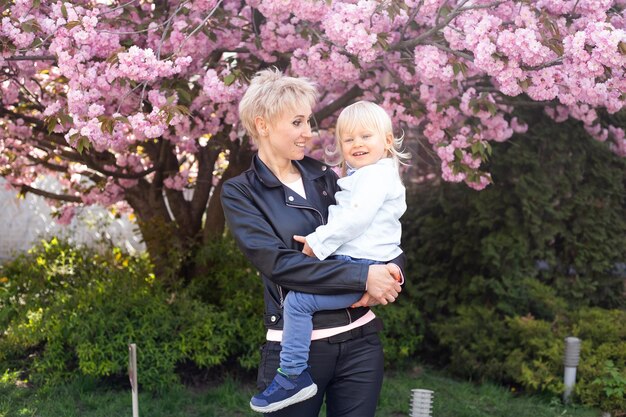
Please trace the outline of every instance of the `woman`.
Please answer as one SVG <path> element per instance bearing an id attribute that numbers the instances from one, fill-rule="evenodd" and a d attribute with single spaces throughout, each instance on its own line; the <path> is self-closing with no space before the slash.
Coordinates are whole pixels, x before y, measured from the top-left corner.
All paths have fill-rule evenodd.
<path id="1" fill-rule="evenodd" d="M 265 308 L 264 323 L 267 328 L 267 343 L 263 345 L 257 383 L 261 390 L 270 385 L 278 367 L 282 324 L 282 309 L 285 295 L 288 290 L 319 294 L 338 294 L 358 291 L 365 292 L 357 308 L 317 312 L 313 317 L 313 329 L 310 351 L 310 375 L 319 389 L 312 398 L 268 415 L 308 417 L 318 416 L 325 395 L 328 417 L 361 417 L 374 416 L 383 376 L 383 354 L 378 332 L 383 326 L 367 305 L 394 302 L 402 288 L 392 275 L 403 262 L 402 258 L 386 265 L 369 265 L 340 260 L 320 261 L 301 253 L 302 245 L 293 239 L 294 235 L 306 236 L 327 221 L 328 207 L 335 203 L 334 194 L 338 191 L 337 176 L 325 165 L 304 155 L 306 141 L 312 137 L 310 121 L 317 94 L 316 89 L 309 81 L 285 76 L 278 71 L 264 70 L 254 77 L 239 106 L 240 118 L 249 135 L 256 141 L 258 148 L 250 169 L 224 183 L 221 198 L 228 225 L 242 251 L 260 272 L 263 280 Z M 292 389 L 286 385 L 270 389 Z"/>

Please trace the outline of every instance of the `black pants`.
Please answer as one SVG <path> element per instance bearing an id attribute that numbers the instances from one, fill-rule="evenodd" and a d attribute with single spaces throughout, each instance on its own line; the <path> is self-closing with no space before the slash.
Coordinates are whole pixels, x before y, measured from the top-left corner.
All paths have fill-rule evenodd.
<path id="1" fill-rule="evenodd" d="M 358 329 L 325 339 L 312 341 L 310 351 L 309 362 L 312 378 L 318 387 L 318 393 L 313 398 L 272 413 L 263 414 L 274 417 L 318 417 L 325 395 L 326 397 L 327 417 L 374 417 L 383 379 L 383 353 L 380 338 L 376 331 L 380 322 L 377 318 L 375 323 L 370 323 Z M 263 347 L 257 383 L 259 389 L 264 390 L 271 382 L 279 365 L 280 342 L 267 342 Z"/>

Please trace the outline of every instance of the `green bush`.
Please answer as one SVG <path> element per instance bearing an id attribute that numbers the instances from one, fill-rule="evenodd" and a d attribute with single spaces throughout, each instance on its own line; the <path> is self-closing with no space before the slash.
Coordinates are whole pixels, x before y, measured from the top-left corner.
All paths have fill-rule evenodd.
<path id="1" fill-rule="evenodd" d="M 442 346 L 450 354 L 449 367 L 454 373 L 477 380 L 495 380 L 531 391 L 544 391 L 560 397 L 563 392 L 563 369 L 564 339 L 568 336 L 576 336 L 582 340 L 581 358 L 578 368 L 575 394 L 585 404 L 597 406 L 609 411 L 626 409 L 626 400 L 622 394 L 626 387 L 626 311 L 595 308 L 585 308 L 556 317 L 553 321 L 539 320 L 530 315 L 500 318 L 493 308 L 478 306 L 464 306 L 458 308 L 457 315 L 446 323 L 438 323 L 433 326 Z"/>
<path id="2" fill-rule="evenodd" d="M 128 361 L 128 343 L 137 343 L 139 381 L 146 390 L 157 390 L 179 380 L 175 371 L 178 364 L 189 361 L 202 368 L 222 364 L 237 356 L 243 339 L 242 324 L 234 318 L 242 305 L 236 305 L 237 296 L 225 307 L 201 302 L 188 290 L 170 293 L 157 286 L 146 258 L 126 256 L 116 249 L 105 256 L 83 249 L 74 248 L 53 239 L 1 267 L 0 328 L 0 363 L 6 364 L 7 369 L 25 370 L 35 384 L 50 384 L 82 374 L 96 377 L 121 376 L 126 373 Z"/>
<path id="3" fill-rule="evenodd" d="M 192 282 L 188 289 L 197 298 L 203 302 L 212 305 L 228 314 L 228 319 L 233 329 L 231 344 L 231 357 L 236 359 L 236 363 L 246 369 L 253 369 L 257 367 L 260 360 L 260 345 L 265 341 L 265 330 L 262 320 L 264 308 L 263 303 L 263 288 L 261 279 L 259 274 L 246 259 L 236 245 L 233 239 L 228 238 L 205 246 L 198 252 L 198 264 L 202 266 L 206 272 L 197 276 Z"/>
<path id="4" fill-rule="evenodd" d="M 193 372 L 218 366 L 238 366 L 247 370 L 257 368 L 260 358 L 259 346 L 264 342 L 263 309 L 263 288 L 258 272 L 252 268 L 230 238 L 203 247 L 198 256 L 202 272 L 180 291 L 166 290 L 155 282 L 147 257 L 131 257 L 116 249 L 104 255 L 85 249 L 79 249 L 53 238 L 0 268 L 0 361 L 8 369 L 25 372 L 31 381 L 40 385 L 50 385 L 79 376 L 122 378 L 126 373 L 128 361 L 128 343 L 137 343 L 139 382 L 146 390 L 158 390 L 181 380 L 180 372 Z M 379 308 L 377 314 L 385 320 L 385 342 L 386 358 L 389 363 L 397 363 L 411 357 L 419 346 L 420 330 L 419 312 L 411 304 L 400 301 L 392 308 Z"/>
<path id="5" fill-rule="evenodd" d="M 381 338 L 384 350 L 386 364 L 390 367 L 398 368 L 408 361 L 412 360 L 419 348 L 423 338 L 423 332 L 424 326 L 418 309 L 408 300 L 411 300 L 403 295 L 392 305 L 376 307 L 375 314 L 382 319 L 384 325 L 384 329 L 381 334 Z"/>
<path id="6" fill-rule="evenodd" d="M 403 244 L 408 257 L 408 280 L 416 289 L 407 296 L 421 313 L 424 324 L 424 338 L 419 351 L 424 361 L 446 366 L 454 373 L 478 380 L 489 379 L 531 390 L 561 393 L 563 337 L 579 334 L 584 343 L 577 392 L 580 401 L 610 409 L 617 407 L 614 397 L 620 392 L 623 370 L 624 337 L 619 327 L 611 324 L 624 319 L 621 312 L 626 307 L 624 266 L 626 254 L 626 162 L 610 152 L 604 144 L 591 140 L 579 123 L 556 124 L 537 113 L 523 115 L 530 127 L 528 132 L 508 142 L 495 145 L 493 158 L 489 166 L 495 183 L 478 193 L 463 185 L 444 183 L 417 185 L 410 191 L 408 201 L 409 210 L 403 218 Z M 607 369 L 608 360 L 615 368 Z"/>

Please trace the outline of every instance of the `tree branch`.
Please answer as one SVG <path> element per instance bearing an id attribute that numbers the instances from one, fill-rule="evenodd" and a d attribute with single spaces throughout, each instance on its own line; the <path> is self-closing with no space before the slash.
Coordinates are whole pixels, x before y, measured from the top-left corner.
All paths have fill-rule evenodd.
<path id="1" fill-rule="evenodd" d="M 462 0 L 457 7 L 448 14 L 443 22 L 436 25 L 422 34 L 415 38 L 411 40 L 398 42 L 397 44 L 391 46 L 390 49 L 393 50 L 412 49 L 426 39 L 445 27 L 463 11 L 462 6 L 470 0 Z"/>
<path id="2" fill-rule="evenodd" d="M 319 123 L 323 120 L 328 117 L 334 113 L 338 110 L 344 107 L 357 97 L 361 95 L 364 92 L 359 87 L 355 85 L 342 96 L 314 114 L 315 120 Z"/>
<path id="3" fill-rule="evenodd" d="M 63 194 L 58 194 L 42 190 L 26 185 L 21 185 L 20 192 L 25 195 L 25 194 L 30 193 L 37 195 L 42 196 L 46 198 L 55 200 L 68 202 L 81 203 L 82 199 L 80 197 L 67 195 Z"/>
<path id="4" fill-rule="evenodd" d="M 197 33 L 206 23 L 218 9 L 222 2 L 222 0 L 219 0 L 211 11 L 204 19 L 181 43 L 175 54 L 176 55 L 181 51 L 183 47 L 187 40 Z"/>
<path id="5" fill-rule="evenodd" d="M 454 50 L 442 44 L 435 42 L 434 42 L 430 45 L 434 46 L 439 49 L 472 62 L 474 61 L 474 57 L 472 55 L 459 51 Z"/>
<path id="6" fill-rule="evenodd" d="M 5 61 L 56 61 L 57 57 L 53 55 L 34 55 L 32 56 L 17 56 L 4 58 Z"/>
<path id="7" fill-rule="evenodd" d="M 420 44 L 437 32 L 438 32 L 449 24 L 453 20 L 465 11 L 497 7 L 499 5 L 505 2 L 504 0 L 495 1 L 489 4 L 464 6 L 469 0 L 462 0 L 445 18 L 442 22 L 437 24 L 433 27 L 412 40 L 398 42 L 398 43 L 390 47 L 391 50 L 411 49 Z"/>
<path id="8" fill-rule="evenodd" d="M 537 66 L 532 67 L 526 66 L 520 66 L 521 69 L 529 71 L 534 71 L 554 66 L 562 64 L 564 58 L 565 57 L 561 56 L 553 60 Z"/>

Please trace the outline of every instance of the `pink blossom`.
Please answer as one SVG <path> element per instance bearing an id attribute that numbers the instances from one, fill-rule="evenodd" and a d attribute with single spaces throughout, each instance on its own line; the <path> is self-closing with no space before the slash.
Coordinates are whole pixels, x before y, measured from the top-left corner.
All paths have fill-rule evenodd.
<path id="1" fill-rule="evenodd" d="M 56 218 L 57 223 L 61 225 L 69 225 L 74 217 L 76 213 L 76 207 L 74 206 L 65 206 L 61 209 L 61 213 L 60 216 Z"/>

